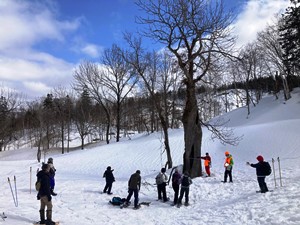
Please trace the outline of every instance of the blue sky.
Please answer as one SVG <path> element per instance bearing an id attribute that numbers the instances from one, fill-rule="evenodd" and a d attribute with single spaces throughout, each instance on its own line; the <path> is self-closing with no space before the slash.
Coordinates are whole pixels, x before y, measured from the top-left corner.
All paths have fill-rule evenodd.
<path id="1" fill-rule="evenodd" d="M 30 98 L 44 96 L 56 87 L 69 87 L 73 79 L 73 71 L 83 59 L 98 61 L 104 48 L 110 48 L 113 43 L 123 45 L 122 35 L 124 31 L 134 32 L 142 26 L 135 24 L 134 17 L 140 13 L 133 0 L 11 0 L 0 0 L 0 88 L 19 92 Z M 254 39 L 256 32 L 264 28 L 267 23 L 271 23 L 274 15 L 287 7 L 289 0 L 225 0 L 226 7 L 237 7 L 237 19 L 234 25 L 235 32 L 239 37 L 238 44 L 242 45 Z"/>

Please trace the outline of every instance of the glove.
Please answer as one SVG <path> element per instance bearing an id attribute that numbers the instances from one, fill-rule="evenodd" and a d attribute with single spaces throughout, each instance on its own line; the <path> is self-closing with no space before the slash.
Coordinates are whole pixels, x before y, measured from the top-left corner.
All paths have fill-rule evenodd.
<path id="1" fill-rule="evenodd" d="M 227 167 L 230 165 L 227 163 L 226 162 L 224 166 Z"/>
<path id="2" fill-rule="evenodd" d="M 48 195 L 50 196 L 46 196 L 48 197 L 48 201 L 51 201 L 52 199 L 51 195 Z"/>
<path id="3" fill-rule="evenodd" d="M 40 196 L 41 195 L 37 194 L 37 200 L 40 200 Z"/>

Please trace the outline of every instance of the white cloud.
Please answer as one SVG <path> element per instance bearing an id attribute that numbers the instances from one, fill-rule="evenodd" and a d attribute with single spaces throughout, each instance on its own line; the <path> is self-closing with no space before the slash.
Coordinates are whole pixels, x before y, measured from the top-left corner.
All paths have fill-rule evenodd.
<path id="1" fill-rule="evenodd" d="M 272 24 L 274 20 L 276 14 L 283 12 L 285 8 L 289 5 L 289 0 L 248 0 L 238 17 L 236 23 L 232 26 L 234 27 L 234 31 L 238 37 L 238 41 L 237 46 L 241 46 L 247 43 L 255 40 L 257 32 L 262 31 L 268 24 Z"/>
<path id="2" fill-rule="evenodd" d="M 72 71 L 74 65 L 52 55 L 39 50 L 37 47 L 40 43 L 52 41 L 62 43 L 66 46 L 71 43 L 65 41 L 67 35 L 77 31 L 81 22 L 81 18 L 76 18 L 72 20 L 59 20 L 58 18 L 56 5 L 51 1 L 2 0 L 0 1 L 0 80 L 9 84 L 12 89 L 17 88 L 17 91 L 30 95 L 33 93 L 48 93 L 50 87 L 54 87 L 58 85 L 69 84 L 72 77 Z"/>
<path id="3" fill-rule="evenodd" d="M 80 24 L 80 20 L 76 19 L 72 21 L 60 21 L 55 18 L 57 16 L 45 6 L 38 4 L 33 4 L 28 1 L 1 0 L 0 9 L 0 52 L 12 48 L 27 48 L 42 40 L 48 39 L 60 41 L 64 41 L 64 32 L 76 30 Z"/>
<path id="4" fill-rule="evenodd" d="M 36 95 L 40 96 L 44 95 L 45 96 L 48 92 L 49 94 L 52 88 L 41 82 L 35 82 L 25 81 L 23 84 L 26 89 L 28 89 L 30 94 L 34 96 Z"/>
<path id="5" fill-rule="evenodd" d="M 91 44 L 87 44 L 83 47 L 82 47 L 81 51 L 85 54 L 93 58 L 95 58 L 99 57 L 100 53 L 102 50 L 103 49 L 97 46 L 98 45 Z"/>

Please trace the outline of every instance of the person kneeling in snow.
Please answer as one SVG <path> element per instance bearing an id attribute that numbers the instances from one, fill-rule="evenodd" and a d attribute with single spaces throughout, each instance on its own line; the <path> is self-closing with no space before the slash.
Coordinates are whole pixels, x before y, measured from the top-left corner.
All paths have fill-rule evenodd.
<path id="1" fill-rule="evenodd" d="M 260 192 L 263 193 L 267 192 L 269 191 L 267 185 L 265 181 L 266 176 L 270 175 L 271 173 L 271 168 L 269 163 L 264 161 L 264 160 L 263 156 L 259 155 L 260 156 L 257 156 L 258 163 L 254 164 L 249 164 L 251 163 L 247 162 L 247 165 L 249 165 L 254 168 L 256 168 L 256 172 L 258 183 L 260 188 Z"/>

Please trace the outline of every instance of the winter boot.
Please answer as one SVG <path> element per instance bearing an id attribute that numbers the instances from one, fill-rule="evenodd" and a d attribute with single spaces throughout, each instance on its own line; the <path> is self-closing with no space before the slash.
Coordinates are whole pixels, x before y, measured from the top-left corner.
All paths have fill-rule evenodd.
<path id="1" fill-rule="evenodd" d="M 52 210 L 47 210 L 47 216 L 46 225 L 55 225 L 55 223 L 56 222 L 52 221 Z"/>
<path id="2" fill-rule="evenodd" d="M 45 211 L 43 210 L 41 210 L 39 211 L 40 215 L 40 222 L 38 223 L 42 224 L 45 224 Z"/>
<path id="3" fill-rule="evenodd" d="M 57 194 L 57 192 L 56 194 L 52 188 L 50 191 L 50 192 L 52 196 L 56 196 Z"/>
<path id="4" fill-rule="evenodd" d="M 48 221 L 47 219 L 46 224 L 47 225 L 55 225 L 55 222 L 53 221 Z"/>

